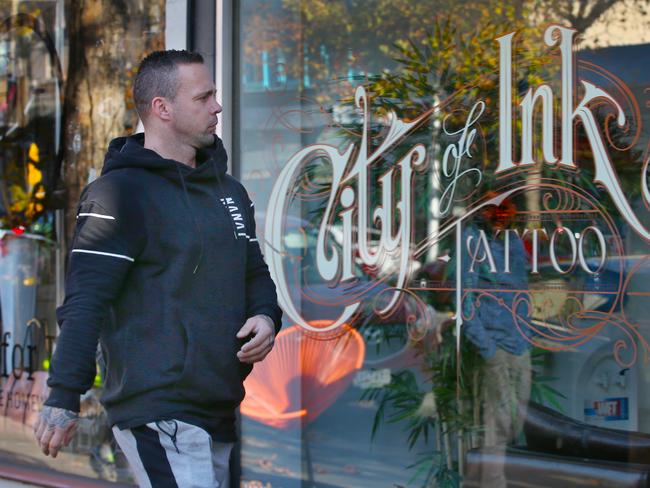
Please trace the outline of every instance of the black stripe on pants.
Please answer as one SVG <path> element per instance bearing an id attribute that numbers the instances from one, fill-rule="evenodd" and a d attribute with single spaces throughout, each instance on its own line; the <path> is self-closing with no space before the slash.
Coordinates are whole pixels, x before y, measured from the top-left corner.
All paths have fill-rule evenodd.
<path id="1" fill-rule="evenodd" d="M 136 440 L 138 453 L 152 486 L 156 488 L 178 488 L 177 484 L 166 454 L 164 447 L 161 445 L 158 432 L 144 425 L 138 427 L 132 428 L 131 431 Z"/>

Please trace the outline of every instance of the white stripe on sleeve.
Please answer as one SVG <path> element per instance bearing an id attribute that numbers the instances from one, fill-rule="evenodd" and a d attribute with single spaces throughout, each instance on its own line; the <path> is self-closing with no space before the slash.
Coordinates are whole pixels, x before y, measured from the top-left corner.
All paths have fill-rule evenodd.
<path id="1" fill-rule="evenodd" d="M 80 213 L 77 215 L 77 219 L 80 217 L 93 217 L 110 220 L 115 220 L 115 217 L 108 215 L 99 214 L 95 213 Z"/>
<path id="2" fill-rule="evenodd" d="M 93 254 L 112 257 L 123 259 L 127 260 L 131 262 L 134 262 L 134 258 L 125 255 L 103 252 L 90 250 L 80 249 L 74 249 L 70 251 L 72 252 L 70 253 L 82 253 Z"/>

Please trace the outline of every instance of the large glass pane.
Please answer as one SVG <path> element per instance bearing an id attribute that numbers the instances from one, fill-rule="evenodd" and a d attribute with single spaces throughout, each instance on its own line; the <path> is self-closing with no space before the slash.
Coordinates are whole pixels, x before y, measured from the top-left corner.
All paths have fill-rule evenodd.
<path id="1" fill-rule="evenodd" d="M 239 2 L 236 95 L 236 162 L 255 203 L 260 240 L 278 288 L 286 320 L 274 351 L 246 380 L 247 396 L 242 406 L 243 486 L 507 486 L 639 486 L 649 474 L 648 375 L 649 325 L 646 318 L 650 195 L 647 188 L 648 126 L 648 15 L 642 2 L 366 1 L 248 1 Z"/>
<path id="2" fill-rule="evenodd" d="M 133 132 L 138 120 L 131 97 L 132 69 L 147 52 L 164 46 L 164 1 L 138 2 L 81 2 L 74 0 L 0 0 L 0 305 L 1 313 L 0 342 L 0 464 L 12 466 L 12 473 L 0 472 L 0 477 L 36 469 L 45 478 L 54 470 L 68 475 L 132 483 L 133 479 L 124 457 L 114 441 L 100 400 L 104 381 L 99 367 L 94 387 L 83 396 L 78 431 L 71 444 L 54 459 L 44 456 L 34 438 L 33 426 L 49 393 L 46 383 L 49 363 L 58 333 L 56 321 L 57 275 L 63 273 L 64 244 L 74 230 L 77 203 L 80 190 L 100 172 L 107 143 L 111 138 Z M 54 216 L 59 211 L 58 227 Z M 61 225 L 66 216 L 68 226 Z"/>
<path id="3" fill-rule="evenodd" d="M 39 451 L 31 435 L 31 427 L 47 394 L 46 383 L 48 362 L 56 332 L 55 304 L 56 296 L 55 247 L 55 231 L 52 201 L 58 177 L 62 108 L 63 65 L 62 36 L 63 32 L 62 3 L 50 1 L 28 1 L 24 2 L 3 2 L 0 6 L 0 14 L 3 20 L 0 35 L 0 184 L 2 195 L 0 206 L 0 307 L 2 311 L 2 339 L 0 343 L 0 447 L 2 459 L 17 461 Z"/>

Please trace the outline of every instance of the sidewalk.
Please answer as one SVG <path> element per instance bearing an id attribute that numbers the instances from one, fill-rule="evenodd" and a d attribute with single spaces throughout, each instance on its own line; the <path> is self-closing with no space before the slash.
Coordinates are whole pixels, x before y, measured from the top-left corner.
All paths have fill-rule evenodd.
<path id="1" fill-rule="evenodd" d="M 107 488 L 128 487 L 123 484 L 111 483 L 99 479 L 90 462 L 90 458 L 87 454 L 82 455 L 67 451 L 62 451 L 56 459 L 43 455 L 33 438 L 33 433 L 23 425 L 0 416 L 0 471 L 0 488 L 32 488 L 45 486 L 60 488 Z"/>
<path id="2" fill-rule="evenodd" d="M 39 485 L 26 484 L 1 478 L 0 479 L 0 488 L 35 488 Z"/>

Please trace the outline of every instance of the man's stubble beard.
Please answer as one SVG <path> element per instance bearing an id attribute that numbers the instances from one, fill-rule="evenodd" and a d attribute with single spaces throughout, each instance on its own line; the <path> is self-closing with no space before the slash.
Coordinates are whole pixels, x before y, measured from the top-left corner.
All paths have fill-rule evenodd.
<path id="1" fill-rule="evenodd" d="M 212 129 L 212 132 L 199 132 L 191 133 L 179 121 L 174 124 L 179 142 L 186 144 L 197 149 L 207 148 L 213 145 L 215 141 L 215 133 L 216 127 Z"/>
<path id="2" fill-rule="evenodd" d="M 213 133 L 211 134 L 201 134 L 201 135 L 197 137 L 197 147 L 200 148 L 204 148 L 209 147 L 213 145 L 215 140 L 215 134 Z"/>
<path id="3" fill-rule="evenodd" d="M 214 144 L 215 138 L 215 134 L 202 133 L 204 134 L 195 134 L 187 136 L 184 139 L 185 143 L 197 149 L 202 149 L 210 147 Z"/>

